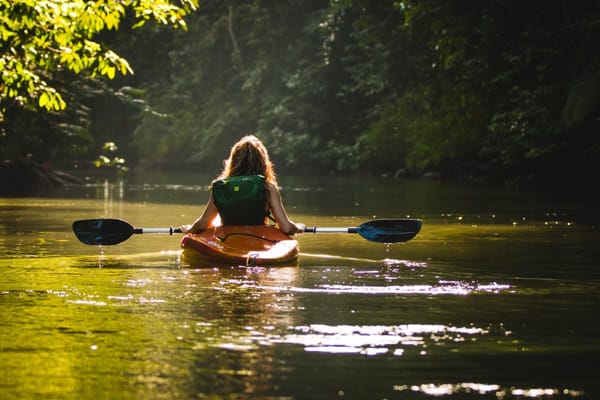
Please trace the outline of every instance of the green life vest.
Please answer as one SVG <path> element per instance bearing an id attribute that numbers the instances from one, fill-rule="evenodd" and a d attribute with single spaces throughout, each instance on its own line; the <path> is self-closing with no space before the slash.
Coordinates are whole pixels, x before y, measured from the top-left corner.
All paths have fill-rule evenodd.
<path id="1" fill-rule="evenodd" d="M 213 199 L 222 221 L 223 225 L 261 225 L 265 223 L 265 218 L 268 214 L 266 207 L 266 200 L 265 177 L 258 175 L 252 175 L 250 176 L 232 176 L 215 181 L 212 186 Z"/>

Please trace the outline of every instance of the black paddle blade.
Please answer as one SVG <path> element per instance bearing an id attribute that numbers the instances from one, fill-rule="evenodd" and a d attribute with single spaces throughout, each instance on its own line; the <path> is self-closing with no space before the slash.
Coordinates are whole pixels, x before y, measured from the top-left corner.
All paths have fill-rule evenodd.
<path id="1" fill-rule="evenodd" d="M 379 219 L 366 222 L 357 227 L 357 233 L 364 238 L 373 242 L 388 243 L 405 242 L 416 236 L 420 230 L 422 225 L 422 221 L 417 219 Z"/>
<path id="2" fill-rule="evenodd" d="M 90 245 L 114 245 L 122 242 L 129 238 L 134 233 L 134 229 L 130 224 L 125 221 L 117 219 L 90 219 L 88 220 L 78 220 L 73 223 L 73 230 L 78 239 L 83 243 Z"/>

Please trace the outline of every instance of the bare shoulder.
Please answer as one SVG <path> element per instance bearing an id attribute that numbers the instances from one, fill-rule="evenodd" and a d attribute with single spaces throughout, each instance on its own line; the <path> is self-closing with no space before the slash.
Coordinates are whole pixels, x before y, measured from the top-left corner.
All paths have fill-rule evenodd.
<path id="1" fill-rule="evenodd" d="M 264 184 L 266 188 L 269 193 L 279 193 L 279 188 L 274 184 L 270 182 L 268 182 Z"/>

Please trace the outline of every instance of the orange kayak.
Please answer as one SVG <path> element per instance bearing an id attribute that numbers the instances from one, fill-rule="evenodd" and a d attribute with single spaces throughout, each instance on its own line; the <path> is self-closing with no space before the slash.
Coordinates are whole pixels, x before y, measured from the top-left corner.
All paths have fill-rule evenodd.
<path id="1" fill-rule="evenodd" d="M 275 227 L 265 225 L 251 226 L 219 226 L 208 229 L 198 234 L 189 234 L 183 237 L 181 244 L 184 261 L 195 266 L 232 265 L 252 266 L 257 265 L 295 265 L 298 255 L 298 242 Z"/>

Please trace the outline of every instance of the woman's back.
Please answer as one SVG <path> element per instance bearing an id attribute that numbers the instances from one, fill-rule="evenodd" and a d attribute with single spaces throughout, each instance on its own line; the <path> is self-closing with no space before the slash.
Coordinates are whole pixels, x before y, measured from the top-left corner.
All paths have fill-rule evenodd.
<path id="1" fill-rule="evenodd" d="M 265 223 L 265 219 L 268 214 L 268 209 L 265 185 L 265 178 L 260 175 L 252 175 L 248 176 L 233 176 L 216 180 L 212 185 L 213 199 L 219 213 L 221 220 L 224 225 L 261 225 Z"/>

